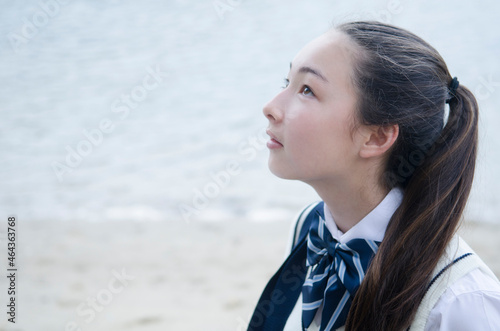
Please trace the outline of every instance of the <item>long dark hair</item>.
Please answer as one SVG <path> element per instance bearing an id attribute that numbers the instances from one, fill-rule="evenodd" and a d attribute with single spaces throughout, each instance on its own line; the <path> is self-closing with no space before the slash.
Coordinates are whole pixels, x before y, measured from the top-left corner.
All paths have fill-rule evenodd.
<path id="1" fill-rule="evenodd" d="M 454 82 L 443 59 L 436 50 L 420 38 L 404 29 L 376 22 L 353 22 L 340 25 L 337 29 L 349 36 L 359 50 L 355 58 L 353 79 L 358 95 L 358 119 L 362 124 L 379 125 L 399 124 L 399 135 L 388 157 L 384 180 L 388 187 L 400 186 L 405 190 L 402 203 L 391 219 L 384 239 L 355 297 L 347 319 L 346 330 L 403 330 L 409 326 L 424 295 L 434 269 L 457 228 L 469 195 L 473 179 L 477 151 L 478 121 L 478 106 L 472 93 L 462 85 L 450 93 L 450 87 Z M 449 103 L 449 113 L 446 117 L 446 103 Z"/>

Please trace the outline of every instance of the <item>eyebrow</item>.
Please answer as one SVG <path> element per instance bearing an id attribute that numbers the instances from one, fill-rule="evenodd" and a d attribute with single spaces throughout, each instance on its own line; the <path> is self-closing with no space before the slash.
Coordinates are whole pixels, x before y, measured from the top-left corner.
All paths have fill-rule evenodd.
<path id="1" fill-rule="evenodd" d="M 329 81 L 317 70 L 307 66 L 303 66 L 302 68 L 301 66 L 298 72 L 301 73 L 310 73 L 318 77 L 324 81 L 327 82 Z M 290 70 L 292 67 L 292 63 L 290 63 Z"/>

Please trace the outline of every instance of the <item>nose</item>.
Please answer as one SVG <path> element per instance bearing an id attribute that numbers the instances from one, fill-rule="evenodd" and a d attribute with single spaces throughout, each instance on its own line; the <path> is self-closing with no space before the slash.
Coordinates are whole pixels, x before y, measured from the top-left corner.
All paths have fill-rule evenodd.
<path id="1" fill-rule="evenodd" d="M 282 106 L 280 102 L 279 101 L 280 97 L 283 92 L 279 93 L 272 99 L 263 107 L 263 113 L 266 118 L 271 122 L 278 122 L 282 120 L 283 116 Z"/>

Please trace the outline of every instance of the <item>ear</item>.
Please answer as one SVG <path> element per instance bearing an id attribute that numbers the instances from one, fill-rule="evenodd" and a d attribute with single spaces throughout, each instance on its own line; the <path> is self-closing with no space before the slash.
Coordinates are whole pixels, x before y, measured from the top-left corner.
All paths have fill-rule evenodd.
<path id="1" fill-rule="evenodd" d="M 396 123 L 392 125 L 380 126 L 371 126 L 365 127 L 364 138 L 365 138 L 358 154 L 363 158 L 367 158 L 381 156 L 393 146 L 399 134 L 399 127 Z"/>

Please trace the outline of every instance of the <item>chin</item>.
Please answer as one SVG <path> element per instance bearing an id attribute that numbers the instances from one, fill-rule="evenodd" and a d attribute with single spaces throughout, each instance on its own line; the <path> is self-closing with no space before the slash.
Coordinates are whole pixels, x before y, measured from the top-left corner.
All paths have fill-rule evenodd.
<path id="1" fill-rule="evenodd" d="M 295 180 L 299 179 L 297 175 L 290 170 L 292 169 L 286 169 L 282 164 L 275 162 L 274 163 L 270 157 L 268 164 L 269 169 L 271 173 L 280 178 L 285 179 L 291 180 Z"/>

